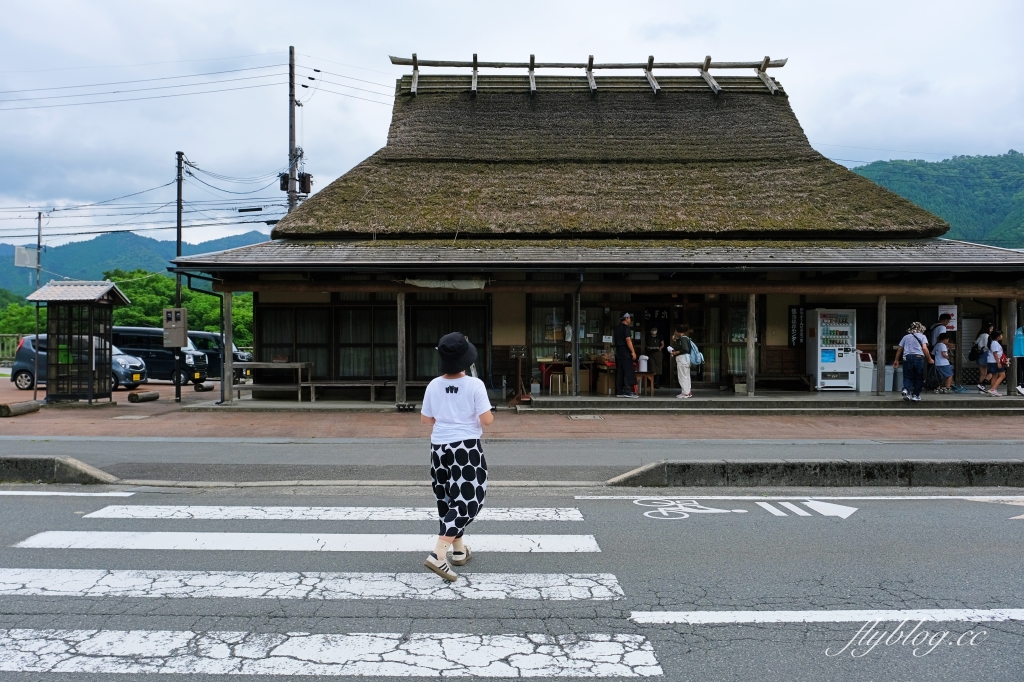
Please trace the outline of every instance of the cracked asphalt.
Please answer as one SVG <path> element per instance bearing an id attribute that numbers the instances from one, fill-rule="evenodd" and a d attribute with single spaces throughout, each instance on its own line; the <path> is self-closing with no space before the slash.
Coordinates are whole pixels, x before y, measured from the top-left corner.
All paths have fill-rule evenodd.
<path id="1" fill-rule="evenodd" d="M 652 494 L 681 501 L 709 490 L 493 489 L 487 498 L 489 507 L 579 508 L 584 520 L 479 520 L 466 535 L 471 548 L 473 534 L 590 534 L 600 545 L 601 553 L 477 553 L 461 571 L 468 577 L 450 588 L 421 567 L 424 552 L 207 551 L 18 548 L 13 545 L 45 531 L 367 534 L 368 544 L 381 534 L 431 534 L 436 524 L 422 520 L 339 520 L 260 518 L 83 518 L 109 505 L 248 507 L 425 507 L 433 502 L 427 486 L 420 488 L 141 489 L 131 497 L 0 497 L 0 678 L 6 681 L 123 680 L 161 672 L 160 680 L 257 680 L 471 676 L 653 677 L 669 680 L 1021 680 L 1024 667 L 1024 622 L 925 622 L 924 631 L 952 633 L 929 654 L 915 656 L 913 645 L 880 645 L 859 657 L 839 652 L 859 630 L 861 623 L 722 625 L 648 625 L 629 620 L 638 611 L 784 611 L 858 609 L 1024 609 L 1024 523 L 1022 506 L 957 499 L 835 500 L 858 510 L 847 518 L 771 514 L 748 500 L 700 500 L 702 505 L 747 512 L 653 519 L 629 499 L 574 499 L 578 495 Z M 714 495 L 901 496 L 907 489 L 801 489 L 713 490 Z M 913 490 L 912 495 L 1023 495 L 1024 490 Z M 577 593 L 550 588 L 551 575 L 578 579 Z M 962 633 L 986 631 L 973 646 L 955 644 Z M 52 486 L 45 490 L 105 491 L 124 488 Z M 4 486 L 0 490 L 40 490 L 41 486 Z M 898 623 L 879 623 L 878 630 L 891 631 Z"/>

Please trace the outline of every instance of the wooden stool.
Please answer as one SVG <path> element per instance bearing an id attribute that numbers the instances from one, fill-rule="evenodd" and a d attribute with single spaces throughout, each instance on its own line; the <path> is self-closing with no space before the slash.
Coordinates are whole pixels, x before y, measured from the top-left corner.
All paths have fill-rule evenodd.
<path id="1" fill-rule="evenodd" d="M 552 373 L 550 376 L 550 395 L 567 395 L 568 389 L 567 376 L 563 373 Z"/>
<path id="2" fill-rule="evenodd" d="M 636 375 L 638 382 L 639 394 L 643 396 L 645 389 L 645 384 L 648 388 L 648 395 L 653 397 L 654 393 L 654 373 L 650 372 L 641 373 L 637 371 Z"/>

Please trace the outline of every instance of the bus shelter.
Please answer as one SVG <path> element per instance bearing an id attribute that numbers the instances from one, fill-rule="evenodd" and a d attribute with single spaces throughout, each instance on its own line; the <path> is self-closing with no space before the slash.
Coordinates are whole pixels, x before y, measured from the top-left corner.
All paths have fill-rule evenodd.
<path id="1" fill-rule="evenodd" d="M 96 400 L 111 398 L 113 308 L 130 302 L 114 283 L 107 281 L 51 281 L 26 298 L 38 305 L 45 302 L 47 310 L 47 359 L 46 376 L 47 402 L 86 400 L 91 403 Z"/>

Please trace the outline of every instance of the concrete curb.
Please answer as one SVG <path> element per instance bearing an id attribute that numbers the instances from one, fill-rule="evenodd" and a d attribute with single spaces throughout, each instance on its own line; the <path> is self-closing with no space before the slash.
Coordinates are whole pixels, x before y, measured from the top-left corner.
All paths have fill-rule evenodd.
<path id="1" fill-rule="evenodd" d="M 71 457 L 21 456 L 2 456 L 0 460 L 0 480 L 7 482 L 26 482 L 96 484 L 107 484 L 118 483 L 119 479 L 103 471 Z"/>
<path id="2" fill-rule="evenodd" d="M 431 485 L 429 480 L 298 480 L 272 481 L 182 481 L 160 480 L 121 479 L 116 482 L 121 485 L 172 488 L 246 488 L 269 487 L 422 487 Z M 555 488 L 572 487 L 591 487 L 607 485 L 602 481 L 512 481 L 489 481 L 490 487 L 551 487 Z"/>
<path id="3" fill-rule="evenodd" d="M 672 487 L 772 487 L 776 486 L 835 487 L 1020 487 L 1024 486 L 1024 460 L 900 460 L 878 461 L 818 460 L 756 460 L 742 461 L 706 460 L 702 461 L 668 461 L 646 465 L 607 481 L 609 486 Z"/>

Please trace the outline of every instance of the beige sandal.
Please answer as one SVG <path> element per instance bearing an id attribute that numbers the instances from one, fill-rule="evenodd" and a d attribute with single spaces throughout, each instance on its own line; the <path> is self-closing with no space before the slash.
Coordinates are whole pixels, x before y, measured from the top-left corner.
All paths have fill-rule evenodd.
<path id="1" fill-rule="evenodd" d="M 432 552 L 424 562 L 424 566 L 448 582 L 453 582 L 458 578 L 458 574 L 451 570 L 446 560 L 442 561 L 438 564 L 433 563 L 438 560 L 436 554 Z"/>
<path id="2" fill-rule="evenodd" d="M 452 552 L 452 558 L 451 563 L 455 566 L 464 566 L 472 557 L 471 549 L 467 546 L 465 546 L 465 553 L 456 552 Z"/>

